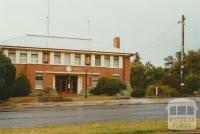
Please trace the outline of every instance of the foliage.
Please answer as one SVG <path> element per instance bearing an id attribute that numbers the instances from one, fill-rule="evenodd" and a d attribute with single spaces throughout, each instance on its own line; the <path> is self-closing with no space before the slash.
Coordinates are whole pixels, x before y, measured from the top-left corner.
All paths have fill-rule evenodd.
<path id="1" fill-rule="evenodd" d="M 19 96 L 25 96 L 29 95 L 30 91 L 30 86 L 29 82 L 27 78 L 24 74 L 20 74 L 16 79 L 13 87 L 13 94 L 12 95 L 16 97 Z"/>
<path id="2" fill-rule="evenodd" d="M 187 77 L 186 81 L 187 89 L 187 93 L 191 94 L 195 91 L 198 91 L 200 88 L 200 76 L 193 76 L 191 75 Z"/>
<path id="3" fill-rule="evenodd" d="M 145 91 L 145 95 L 148 96 L 154 96 L 156 91 L 155 92 L 156 88 L 155 85 L 149 85 Z"/>
<path id="4" fill-rule="evenodd" d="M 137 63 L 133 63 L 131 69 L 131 86 L 134 90 L 135 87 L 135 89 L 138 88 L 145 88 L 145 66 L 140 62 L 135 62 Z"/>
<path id="5" fill-rule="evenodd" d="M 172 88 L 167 85 L 160 85 L 159 87 L 158 85 L 158 90 L 159 96 L 168 96 L 166 97 L 174 96 L 178 93 L 177 92 L 175 88 Z"/>
<path id="6" fill-rule="evenodd" d="M 5 100 L 9 99 L 12 95 L 12 88 L 15 80 L 15 76 L 16 72 L 14 65 L 10 62 L 12 61 L 0 52 L 0 100 Z"/>
<path id="7" fill-rule="evenodd" d="M 180 85 L 180 81 L 178 77 L 177 79 L 174 75 L 168 74 L 167 74 L 163 77 L 162 82 L 162 84 L 167 85 L 178 90 L 180 86 L 178 85 Z"/>
<path id="8" fill-rule="evenodd" d="M 148 62 L 144 64 L 140 61 L 141 57 L 140 59 L 138 52 L 132 63 L 131 70 L 131 87 L 134 89 L 148 89 L 146 92 L 151 92 L 151 90 L 147 87 L 150 85 L 154 85 L 160 83 L 164 85 L 166 85 L 170 88 L 176 89 L 176 93 L 177 92 L 181 91 L 181 93 L 188 94 L 192 94 L 192 93 L 200 88 L 199 86 L 200 68 L 200 49 L 195 51 L 193 50 L 187 51 L 184 55 L 184 73 L 183 77 L 185 85 L 184 90 L 180 91 L 180 70 L 181 66 L 180 65 L 181 53 L 177 52 L 174 57 L 171 55 L 164 58 L 165 62 L 165 68 L 159 67 L 155 67 L 152 63 Z"/>
<path id="9" fill-rule="evenodd" d="M 145 90 L 143 89 L 134 89 L 131 94 L 131 97 L 144 97 L 145 95 Z"/>
<path id="10" fill-rule="evenodd" d="M 38 89 L 32 92 L 31 95 L 32 96 L 58 96 L 58 94 L 56 90 L 50 87 L 47 87 L 43 89 Z"/>
<path id="11" fill-rule="evenodd" d="M 101 77 L 103 78 L 100 78 L 96 87 L 90 90 L 90 93 L 96 95 L 114 95 L 118 93 L 123 90 L 126 90 L 127 88 L 126 84 L 124 84 L 126 83 L 118 79 L 114 78 L 111 79 L 106 77 Z"/>

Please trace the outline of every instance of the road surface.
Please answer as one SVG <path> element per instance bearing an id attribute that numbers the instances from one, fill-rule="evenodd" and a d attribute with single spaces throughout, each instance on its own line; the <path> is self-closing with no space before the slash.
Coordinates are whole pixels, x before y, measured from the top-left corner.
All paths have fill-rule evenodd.
<path id="1" fill-rule="evenodd" d="M 106 120 L 136 120 L 159 119 L 167 119 L 167 117 L 166 104 L 145 104 L 143 105 L 129 105 L 107 106 L 88 106 L 76 107 L 54 108 L 27 108 L 29 109 L 23 108 L 24 109 L 1 111 L 0 114 L 0 128 L 5 128 L 26 127 L 30 127 L 49 126 L 54 125 L 75 124 L 86 123 L 90 122 Z M 200 108 L 200 102 L 196 105 Z M 198 112 L 198 116 L 200 116 L 200 112 Z"/>

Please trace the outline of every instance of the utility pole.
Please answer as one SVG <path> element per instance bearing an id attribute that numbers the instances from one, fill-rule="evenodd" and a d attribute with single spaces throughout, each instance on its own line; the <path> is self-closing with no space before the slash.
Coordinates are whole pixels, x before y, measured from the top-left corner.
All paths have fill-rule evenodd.
<path id="1" fill-rule="evenodd" d="M 87 94 L 88 90 L 87 92 L 87 88 L 88 84 L 87 86 L 88 82 L 87 80 L 88 78 L 88 70 L 85 70 L 85 98 L 89 97 L 88 96 Z"/>
<path id="2" fill-rule="evenodd" d="M 180 76 L 181 84 L 180 82 L 181 90 L 182 92 L 184 89 L 184 33 L 185 19 L 184 15 L 182 15 L 180 20 L 179 23 L 180 25 L 181 23 L 181 66 L 180 70 L 181 69 Z"/>

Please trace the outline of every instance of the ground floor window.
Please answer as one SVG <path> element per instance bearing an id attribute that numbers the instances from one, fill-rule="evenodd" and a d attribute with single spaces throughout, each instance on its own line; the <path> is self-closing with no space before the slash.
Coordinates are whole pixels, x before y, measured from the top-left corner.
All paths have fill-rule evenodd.
<path id="1" fill-rule="evenodd" d="M 43 87 L 43 74 L 39 73 L 36 73 L 35 76 L 35 89 L 42 89 Z"/>
<path id="2" fill-rule="evenodd" d="M 99 79 L 99 75 L 93 75 L 92 78 L 92 87 L 96 87 L 97 84 Z"/>

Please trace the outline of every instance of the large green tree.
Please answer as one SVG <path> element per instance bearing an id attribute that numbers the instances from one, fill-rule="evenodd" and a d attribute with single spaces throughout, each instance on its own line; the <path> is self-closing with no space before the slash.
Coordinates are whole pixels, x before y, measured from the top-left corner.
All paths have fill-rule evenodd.
<path id="1" fill-rule="evenodd" d="M 10 59 L 0 52 L 0 100 L 7 100 L 10 96 L 11 98 L 12 92 L 12 87 L 15 80 L 15 76 L 16 72 L 14 65 L 12 64 Z"/>

